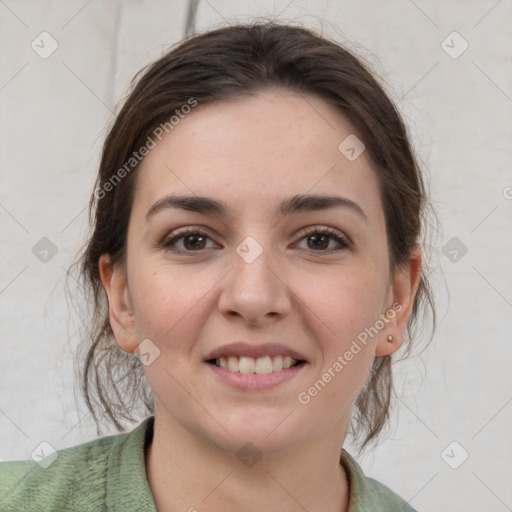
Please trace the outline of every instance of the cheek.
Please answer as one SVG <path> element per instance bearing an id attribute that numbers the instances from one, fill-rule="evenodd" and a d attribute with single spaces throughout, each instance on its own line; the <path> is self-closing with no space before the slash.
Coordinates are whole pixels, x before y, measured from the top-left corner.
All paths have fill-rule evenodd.
<path id="1" fill-rule="evenodd" d="M 379 317 L 386 289 L 385 275 L 379 271 L 378 265 L 367 262 L 359 265 L 349 265 L 320 274 L 316 272 L 309 274 L 305 271 L 296 282 L 296 289 L 301 299 L 307 307 L 317 318 L 317 324 L 323 325 L 326 337 L 334 341 L 330 343 L 331 349 L 341 349 L 361 332 L 373 325 Z"/>
<path id="2" fill-rule="evenodd" d="M 185 272 L 180 266 L 161 263 L 152 264 L 151 259 L 146 257 L 138 261 L 143 262 L 132 275 L 132 293 L 138 339 L 151 338 L 158 345 L 173 345 L 179 340 L 180 346 L 187 347 L 186 339 L 194 337 L 194 333 L 201 327 L 197 319 L 204 314 L 204 308 L 208 300 L 208 291 L 212 289 L 218 278 L 210 273 L 205 274 L 198 271 L 192 272 Z"/>
<path id="3" fill-rule="evenodd" d="M 305 306 L 302 311 L 309 316 L 308 325 L 316 325 L 313 336 L 318 344 L 322 347 L 320 360 L 316 363 L 319 367 L 320 382 L 311 390 L 312 396 L 321 391 L 322 397 L 318 402 L 330 402 L 342 399 L 350 401 L 355 398 L 365 381 L 374 359 L 375 354 L 374 349 L 377 338 L 375 327 L 379 321 L 386 287 L 385 274 L 381 273 L 377 265 L 367 264 L 359 266 L 351 266 L 325 276 L 303 274 L 300 283 L 301 298 Z"/>
<path id="4" fill-rule="evenodd" d="M 196 382 L 189 376 L 197 370 L 191 362 L 195 361 L 191 355 L 195 342 L 199 337 L 207 312 L 208 290 L 212 288 L 216 279 L 212 279 L 210 284 L 199 272 L 184 273 L 179 267 L 159 262 L 152 262 L 147 256 L 139 261 L 145 261 L 145 266 L 141 265 L 133 274 L 134 302 L 136 333 L 139 340 L 150 339 L 156 346 L 155 353 L 159 355 L 148 365 L 144 367 L 147 381 L 153 391 L 155 398 L 175 410 L 187 410 L 190 406 L 190 393 L 196 396 Z M 187 392 L 184 392 L 182 385 L 185 381 Z"/>

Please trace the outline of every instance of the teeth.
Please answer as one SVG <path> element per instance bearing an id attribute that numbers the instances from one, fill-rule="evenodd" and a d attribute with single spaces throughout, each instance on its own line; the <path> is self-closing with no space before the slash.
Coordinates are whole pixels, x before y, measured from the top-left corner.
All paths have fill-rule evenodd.
<path id="1" fill-rule="evenodd" d="M 234 356 L 230 356 L 229 358 L 228 356 L 228 369 L 233 372 L 237 372 L 239 367 L 239 362 L 238 357 Z"/>
<path id="2" fill-rule="evenodd" d="M 280 371 L 283 369 L 287 369 L 294 365 L 297 361 L 289 356 L 281 356 L 283 355 L 271 356 L 267 355 L 262 357 L 256 358 L 243 356 L 239 357 L 237 356 L 221 357 L 216 360 L 216 365 L 227 369 L 232 372 L 238 372 L 246 374 L 252 374 L 256 373 L 261 375 Z"/>
<path id="3" fill-rule="evenodd" d="M 266 374 L 271 373 L 273 369 L 272 360 L 269 356 L 265 356 L 257 359 L 256 358 L 255 371 L 258 374 Z"/>
<path id="4" fill-rule="evenodd" d="M 248 357 L 240 357 L 239 362 L 239 367 L 238 371 L 241 373 L 254 373 L 255 371 L 256 362 L 254 358 Z"/>

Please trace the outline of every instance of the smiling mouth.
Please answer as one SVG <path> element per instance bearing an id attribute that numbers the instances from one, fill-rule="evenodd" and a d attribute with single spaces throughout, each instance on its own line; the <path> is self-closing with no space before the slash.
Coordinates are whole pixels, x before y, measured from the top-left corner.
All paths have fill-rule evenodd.
<path id="1" fill-rule="evenodd" d="M 275 355 L 273 356 L 268 355 L 261 357 L 233 356 L 216 358 L 208 360 L 208 363 L 235 373 L 252 374 L 257 374 L 262 375 L 285 370 L 306 363 L 302 360 L 296 360 L 289 356 Z"/>

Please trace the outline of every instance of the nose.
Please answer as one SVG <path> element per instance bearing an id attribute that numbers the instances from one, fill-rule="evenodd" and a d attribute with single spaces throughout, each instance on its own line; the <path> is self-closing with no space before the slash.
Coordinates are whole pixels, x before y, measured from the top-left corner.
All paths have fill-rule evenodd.
<path id="1" fill-rule="evenodd" d="M 248 237 L 237 248 L 233 255 L 233 266 L 231 270 L 223 281 L 224 285 L 219 300 L 219 309 L 223 315 L 240 318 L 251 324 L 264 324 L 286 316 L 291 310 L 291 295 L 284 269 L 278 262 L 278 258 L 271 254 L 271 249 L 264 247 L 252 237 Z"/>

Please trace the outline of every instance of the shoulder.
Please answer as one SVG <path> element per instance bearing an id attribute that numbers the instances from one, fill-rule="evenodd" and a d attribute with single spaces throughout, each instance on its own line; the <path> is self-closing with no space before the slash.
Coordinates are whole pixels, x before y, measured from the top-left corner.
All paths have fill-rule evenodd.
<path id="1" fill-rule="evenodd" d="M 376 480 L 365 475 L 362 469 L 352 456 L 343 449 L 340 461 L 347 471 L 351 492 L 349 512 L 371 512 L 375 511 L 384 512 L 416 512 L 407 501 L 402 498 L 388 487 Z"/>
<path id="2" fill-rule="evenodd" d="M 105 501 L 108 467 L 111 456 L 125 441 L 130 433 L 123 433 L 101 438 L 68 448 L 55 451 L 40 460 L 9 461 L 0 463 L 0 512 L 15 511 L 58 510 L 83 509 L 84 505 L 90 510 L 103 510 Z"/>

